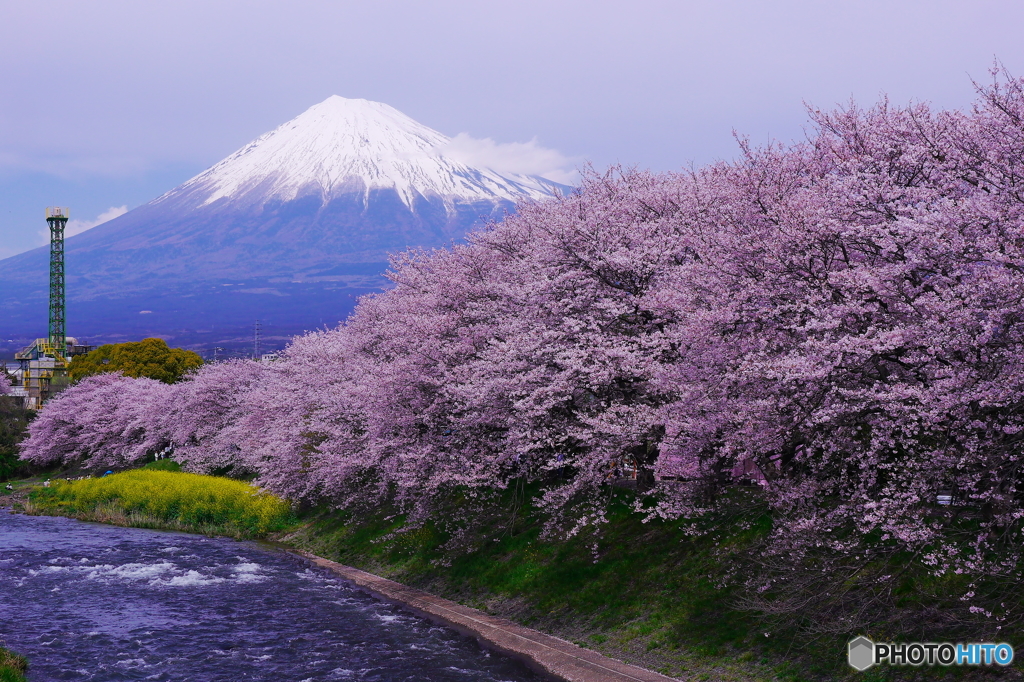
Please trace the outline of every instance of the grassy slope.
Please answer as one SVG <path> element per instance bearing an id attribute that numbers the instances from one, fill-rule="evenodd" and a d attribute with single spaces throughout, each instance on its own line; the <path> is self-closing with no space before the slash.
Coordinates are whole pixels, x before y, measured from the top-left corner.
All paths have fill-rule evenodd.
<path id="1" fill-rule="evenodd" d="M 836 664 L 816 668 L 811 657 L 794 664 L 781 662 L 789 644 L 779 644 L 764 634 L 753 617 L 731 608 L 732 590 L 719 587 L 728 558 L 765 529 L 737 531 L 725 543 L 712 537 L 690 538 L 673 523 L 653 522 L 645 524 L 622 503 L 615 509 L 594 553 L 594 539 L 577 538 L 565 543 L 540 540 L 540 519 L 534 515 L 519 516 L 514 524 L 508 515 L 495 515 L 476 528 L 470 551 L 453 554 L 443 548 L 450 536 L 432 524 L 403 533 L 401 517 L 388 518 L 385 512 L 359 521 L 345 514 L 322 513 L 283 540 L 314 553 L 418 587 L 559 636 L 623 660 L 673 675 L 715 680 L 796 679 L 847 672 Z"/>
<path id="2" fill-rule="evenodd" d="M 720 522 L 709 535 L 690 536 L 678 522 L 644 522 L 628 508 L 630 493 L 622 491 L 594 552 L 594 538 L 549 543 L 540 538 L 542 518 L 525 507 L 514 519 L 509 511 L 519 506 L 505 498 L 487 510 L 462 508 L 456 500 L 434 518 L 475 517 L 476 527 L 459 552 L 448 549 L 449 535 L 433 523 L 405 530 L 402 518 L 382 509 L 359 518 L 343 513 L 318 512 L 282 540 L 313 553 L 399 581 L 567 639 L 622 660 L 685 679 L 718 680 L 958 680 L 1024 679 L 1019 664 L 1010 669 L 879 667 L 859 674 L 847 666 L 845 646 L 851 636 L 823 636 L 812 641 L 791 631 L 777 631 L 754 614 L 736 609 L 737 586 L 746 561 L 743 553 L 769 530 L 768 518 L 755 511 L 747 513 L 744 522 Z"/>
<path id="3" fill-rule="evenodd" d="M 0 682 L 25 682 L 25 678 L 24 674 L 27 669 L 27 662 L 25 658 L 16 654 L 5 648 L 0 647 Z"/>

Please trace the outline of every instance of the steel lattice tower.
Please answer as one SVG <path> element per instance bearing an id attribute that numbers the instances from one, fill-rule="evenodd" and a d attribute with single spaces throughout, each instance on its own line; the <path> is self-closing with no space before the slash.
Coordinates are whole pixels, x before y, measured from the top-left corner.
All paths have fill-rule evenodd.
<path id="1" fill-rule="evenodd" d="M 64 263 L 64 233 L 69 213 L 67 207 L 52 207 L 46 209 L 46 218 L 50 233 L 50 278 L 48 340 L 54 351 L 63 357 L 66 353 L 66 289 Z"/>

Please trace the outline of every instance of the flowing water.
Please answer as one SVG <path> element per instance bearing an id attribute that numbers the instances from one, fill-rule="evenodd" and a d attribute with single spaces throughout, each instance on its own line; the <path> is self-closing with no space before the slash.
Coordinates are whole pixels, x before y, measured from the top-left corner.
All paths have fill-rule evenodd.
<path id="1" fill-rule="evenodd" d="M 113 527 L 61 518 L 19 516 L 0 509 L 0 640 L 30 659 L 30 681 L 72 680 L 87 682 L 138 680 L 214 682 L 352 680 L 357 681 L 536 681 L 540 679 L 516 661 L 482 650 L 474 641 L 360 593 L 326 572 L 290 555 L 253 543 L 175 533 Z"/>

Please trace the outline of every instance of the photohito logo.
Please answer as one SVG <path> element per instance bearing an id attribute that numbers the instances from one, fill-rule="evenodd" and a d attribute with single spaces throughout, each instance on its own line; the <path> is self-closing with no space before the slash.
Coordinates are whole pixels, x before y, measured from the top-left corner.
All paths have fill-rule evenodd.
<path id="1" fill-rule="evenodd" d="M 848 661 L 850 666 L 861 672 L 876 664 L 887 663 L 891 665 L 991 665 L 1007 666 L 1014 660 L 1014 648 L 1008 643 L 917 643 L 876 643 L 861 635 L 848 643 Z"/>

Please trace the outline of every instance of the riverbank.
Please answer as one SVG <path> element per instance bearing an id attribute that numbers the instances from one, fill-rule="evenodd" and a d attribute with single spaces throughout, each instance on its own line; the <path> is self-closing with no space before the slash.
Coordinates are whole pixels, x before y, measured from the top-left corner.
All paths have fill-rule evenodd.
<path id="1" fill-rule="evenodd" d="M 548 542 L 540 539 L 541 519 L 527 503 L 496 499 L 490 506 L 469 510 L 464 499 L 451 501 L 450 516 L 474 516 L 474 524 L 458 537 L 431 522 L 419 528 L 407 527 L 404 518 L 383 507 L 360 516 L 313 509 L 292 527 L 269 536 L 286 546 L 372 573 L 540 631 L 625 662 L 674 677 L 740 681 L 806 678 L 807 665 L 785 660 L 764 638 L 753 619 L 730 608 L 732 589 L 716 586 L 724 555 L 743 544 L 744 538 L 737 534 L 732 548 L 717 546 L 711 539 L 689 539 L 676 528 L 662 523 L 644 524 L 629 512 L 626 499 L 612 516 L 595 553 L 592 541 Z M 108 496 L 91 509 L 86 504 L 57 504 L 82 484 L 77 482 L 61 493 L 61 485 L 38 491 L 24 503 L 27 513 L 57 514 L 118 525 L 240 536 L 208 526 L 185 526 L 176 518 L 123 512 Z M 519 509 L 511 518 L 505 511 Z"/>
<path id="2" fill-rule="evenodd" d="M 430 594 L 372 574 L 306 553 L 300 554 L 319 566 L 330 570 L 355 586 L 385 601 L 401 604 L 415 613 L 478 640 L 484 646 L 525 662 L 531 668 L 547 677 L 570 682 L 673 682 L 672 678 L 606 657 L 563 640 Z"/>
<path id="3" fill-rule="evenodd" d="M 691 536 L 681 524 L 657 521 L 645 523 L 630 511 L 631 492 L 623 490 L 599 536 L 551 542 L 541 537 L 544 517 L 530 506 L 528 496 L 517 500 L 495 498 L 485 505 L 455 498 L 437 520 L 414 526 L 385 506 L 357 514 L 311 509 L 287 528 L 268 536 L 282 546 L 357 569 L 553 636 L 629 664 L 681 679 L 748 681 L 755 680 L 1022 679 L 1019 668 L 1001 671 L 921 669 L 875 669 L 866 674 L 854 673 L 845 663 L 845 640 L 842 636 L 799 638 L 796 633 L 772 627 L 762 615 L 736 608 L 739 581 L 729 574 L 742 564 L 743 556 L 771 527 L 755 516 L 721 524 L 715 533 Z M 113 519 L 117 524 L 181 530 L 172 520 L 150 520 L 124 515 Z M 26 501 L 31 512 L 67 514 L 67 508 L 34 509 L 32 499 Z M 447 521 L 472 519 L 459 530 Z M 99 510 L 87 520 L 105 520 Z"/>
<path id="4" fill-rule="evenodd" d="M 743 641 L 754 636 L 749 623 L 739 623 L 726 611 L 728 592 L 715 589 L 706 573 L 717 563 L 705 543 L 682 545 L 665 553 L 664 528 L 654 533 L 627 513 L 610 525 L 598 557 L 585 542 L 555 543 L 540 541 L 538 520 L 524 507 L 512 521 L 501 513 L 505 503 L 499 499 L 496 506 L 477 516 L 478 523 L 461 544 L 432 524 L 419 528 L 406 528 L 404 519 L 382 508 L 361 518 L 325 510 L 312 510 L 288 528 L 269 536 L 285 547 L 306 552 L 378 575 L 554 636 L 618 660 L 671 676 L 736 681 L 796 679 L 789 664 L 746 649 Z M 211 525 L 185 525 L 178 518 L 130 511 L 109 496 L 71 495 L 74 489 L 109 481 L 117 484 L 120 475 L 39 489 L 26 499 L 23 485 L 16 491 L 26 513 L 52 514 L 118 525 L 239 536 Z M 84 499 L 98 501 L 90 509 Z"/>
<path id="5" fill-rule="evenodd" d="M 386 508 L 360 515 L 321 511 L 307 516 L 302 526 L 279 537 L 285 544 L 549 634 L 620 661 L 676 678 L 738 681 L 833 679 L 850 672 L 839 665 L 845 652 L 842 643 L 831 661 L 810 661 L 789 639 L 767 637 L 755 616 L 733 608 L 734 587 L 722 583 L 729 558 L 757 537 L 759 530 L 735 533 L 728 543 L 709 537 L 687 537 L 676 524 L 657 522 L 645 524 L 628 510 L 626 490 L 621 504 L 615 507 L 599 539 L 578 537 L 567 541 L 542 540 L 542 518 L 527 505 L 520 506 L 498 499 L 493 506 L 475 510 L 473 525 L 457 536 L 437 522 L 409 528 L 403 517 Z M 453 501 L 446 517 L 468 517 L 461 501 Z"/>
<path id="6" fill-rule="evenodd" d="M 1 646 L 0 647 L 0 682 L 25 682 L 25 675 L 28 665 L 27 660 L 23 657 Z"/>

